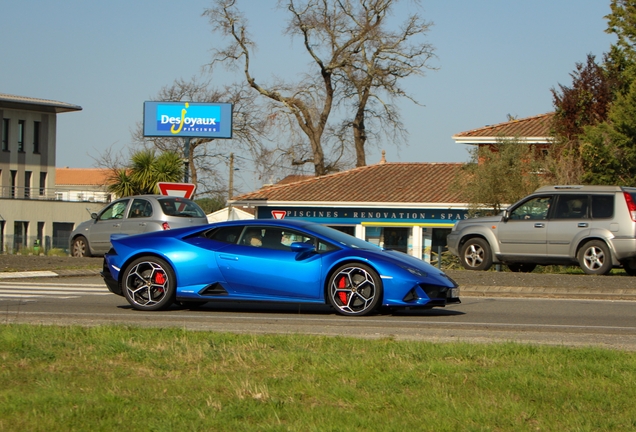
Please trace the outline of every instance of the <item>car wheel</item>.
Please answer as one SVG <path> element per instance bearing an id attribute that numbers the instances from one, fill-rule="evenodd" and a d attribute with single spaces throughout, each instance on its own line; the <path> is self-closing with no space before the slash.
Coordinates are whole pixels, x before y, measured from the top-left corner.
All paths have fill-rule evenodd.
<path id="1" fill-rule="evenodd" d="M 73 257 L 79 257 L 77 258 L 86 257 L 91 257 L 90 249 L 88 243 L 87 239 L 83 236 L 79 236 L 73 240 L 72 244 L 71 253 Z"/>
<path id="2" fill-rule="evenodd" d="M 148 256 L 137 259 L 127 266 L 124 272 L 122 282 L 124 294 L 129 303 L 136 309 L 152 311 L 165 309 L 171 306 L 174 300 L 176 289 L 176 279 L 173 271 L 169 264 L 164 260 L 157 257 Z"/>
<path id="3" fill-rule="evenodd" d="M 512 264 L 508 264 L 508 267 L 511 272 L 516 272 L 529 273 L 533 271 L 536 267 L 536 264 L 524 263 L 510 263 Z"/>
<path id="4" fill-rule="evenodd" d="M 461 248 L 460 256 L 460 260 L 464 268 L 471 270 L 488 270 L 492 265 L 492 256 L 491 249 L 488 242 L 481 238 L 471 238 L 465 242 Z"/>
<path id="5" fill-rule="evenodd" d="M 597 240 L 593 240 L 584 244 L 578 253 L 578 261 L 580 266 L 585 273 L 595 275 L 605 275 L 609 273 L 612 267 L 612 260 L 608 246 L 603 241 Z"/>
<path id="6" fill-rule="evenodd" d="M 636 276 L 636 259 L 633 259 L 622 262 L 623 267 L 626 273 L 630 276 Z"/>
<path id="7" fill-rule="evenodd" d="M 339 314 L 350 316 L 361 316 L 366 315 L 374 311 L 382 299 L 383 293 L 382 281 L 378 274 L 368 266 L 361 264 L 347 264 L 340 267 L 334 272 L 329 281 L 328 296 L 329 302 Z"/>

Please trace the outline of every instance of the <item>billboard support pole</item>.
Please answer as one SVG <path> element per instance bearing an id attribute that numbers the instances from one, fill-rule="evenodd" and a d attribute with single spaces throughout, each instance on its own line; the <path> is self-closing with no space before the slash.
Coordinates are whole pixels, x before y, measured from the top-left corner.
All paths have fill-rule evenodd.
<path id="1" fill-rule="evenodd" d="M 186 137 L 185 139 L 184 154 L 184 183 L 189 183 L 189 164 L 190 142 L 191 137 Z"/>

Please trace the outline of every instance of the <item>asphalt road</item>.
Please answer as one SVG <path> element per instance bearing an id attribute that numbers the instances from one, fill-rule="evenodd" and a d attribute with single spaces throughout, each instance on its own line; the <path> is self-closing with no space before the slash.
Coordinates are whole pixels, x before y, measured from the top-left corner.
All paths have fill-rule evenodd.
<path id="1" fill-rule="evenodd" d="M 386 315 L 353 318 L 336 315 L 329 307 L 291 304 L 209 303 L 195 310 L 176 307 L 164 312 L 142 312 L 132 309 L 124 298 L 109 294 L 100 277 L 66 277 L 0 281 L 0 323 L 30 323 L 58 325 L 85 325 L 122 324 L 142 326 L 176 326 L 189 329 L 227 332 L 291 334 L 295 333 L 370 338 L 394 338 L 400 340 L 483 342 L 504 341 L 573 346 L 591 345 L 636 351 L 636 302 L 624 300 L 563 299 L 549 298 L 514 298 L 479 296 L 463 296 L 462 304 L 430 310 L 408 310 Z"/>

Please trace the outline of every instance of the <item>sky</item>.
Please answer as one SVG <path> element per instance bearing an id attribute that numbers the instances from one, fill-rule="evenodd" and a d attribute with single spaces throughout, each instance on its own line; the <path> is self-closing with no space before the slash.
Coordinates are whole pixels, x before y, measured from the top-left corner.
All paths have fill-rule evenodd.
<path id="1" fill-rule="evenodd" d="M 55 100 L 82 106 L 82 111 L 58 115 L 56 167 L 91 168 L 105 151 L 128 153 L 132 141 L 131 133 L 143 119 L 143 102 L 152 99 L 162 88 L 180 78 L 188 79 L 202 74 L 214 48 L 225 45 L 201 13 L 212 5 L 211 0 L 56 0 L 2 0 L 0 19 L 0 93 Z M 605 33 L 611 0 L 420 0 L 418 12 L 432 25 L 425 40 L 434 47 L 436 56 L 423 77 L 409 78 L 403 86 L 421 105 L 404 100 L 398 105 L 408 134 L 407 144 L 397 148 L 390 142 L 380 143 L 367 153 L 367 164 L 377 163 L 384 148 L 388 162 L 466 162 L 469 158 L 467 145 L 455 143 L 451 137 L 457 133 L 507 121 L 508 115 L 522 118 L 553 111 L 551 88 L 571 84 L 570 72 L 591 53 L 600 60 L 616 38 Z M 253 55 L 253 75 L 265 84 L 279 78 L 294 80 L 310 63 L 299 42 L 283 35 L 286 13 L 276 8 L 277 0 L 237 0 L 247 17 L 249 29 L 259 48 Z M 263 183 L 244 161 L 234 180 L 237 191 L 249 192 Z M 212 84 L 226 85 L 242 77 L 219 69 L 212 76 Z M 394 16 L 397 22 L 408 11 L 415 10 L 412 2 L 402 1 Z M 228 154 L 233 150 L 228 140 Z"/>

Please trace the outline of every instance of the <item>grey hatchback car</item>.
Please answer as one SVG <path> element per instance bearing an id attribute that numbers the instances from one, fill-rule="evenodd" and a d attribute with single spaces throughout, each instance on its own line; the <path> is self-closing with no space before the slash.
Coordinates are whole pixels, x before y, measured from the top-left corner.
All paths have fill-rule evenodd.
<path id="1" fill-rule="evenodd" d="M 474 270 L 487 270 L 495 263 L 505 264 L 513 271 L 530 272 L 538 265 L 579 265 L 585 273 L 601 275 L 609 273 L 612 268 L 622 266 L 629 275 L 636 275 L 636 188 L 613 186 L 547 186 L 538 189 L 531 195 L 514 204 L 497 216 L 466 219 L 457 223 L 447 238 L 448 250 L 458 256 L 464 268 Z"/>
<path id="2" fill-rule="evenodd" d="M 111 248 L 110 239 L 111 234 L 127 234 L 131 235 L 154 231 L 207 224 L 208 220 L 204 212 L 199 205 L 188 199 L 174 196 L 156 195 L 139 195 L 119 199 L 113 202 L 99 212 L 91 214 L 92 219 L 81 223 L 72 231 L 70 239 L 70 247 L 72 256 L 81 257 L 105 254 Z"/>

